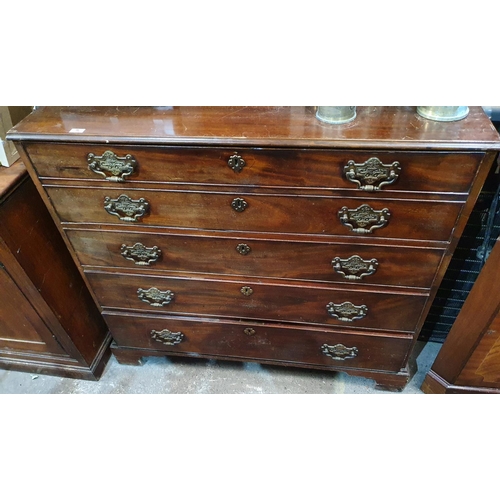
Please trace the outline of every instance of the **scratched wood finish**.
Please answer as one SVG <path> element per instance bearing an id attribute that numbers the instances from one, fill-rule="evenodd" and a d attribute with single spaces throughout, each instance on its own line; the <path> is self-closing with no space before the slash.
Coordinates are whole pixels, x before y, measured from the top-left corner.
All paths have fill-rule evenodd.
<path id="1" fill-rule="evenodd" d="M 98 303 L 105 306 L 106 317 L 116 340 L 112 350 L 120 362 L 135 363 L 144 355 L 183 354 L 182 350 L 165 350 L 140 337 L 139 324 L 152 331 L 154 319 L 146 303 L 134 305 L 138 288 L 150 283 L 182 284 L 171 306 L 183 309 L 155 315 L 163 322 L 196 320 L 210 326 L 205 342 L 191 340 L 185 355 L 259 360 L 292 366 L 335 369 L 375 379 L 379 386 L 401 389 L 411 376 L 410 354 L 431 303 L 500 144 L 500 137 L 480 107 L 471 107 L 468 118 L 452 123 L 432 122 L 417 115 L 415 107 L 359 107 L 357 119 L 344 126 L 332 126 L 316 120 L 314 107 L 240 107 L 70 108 L 39 108 L 10 133 L 40 190 Z M 363 283 L 322 282 L 321 251 L 331 245 L 355 251 L 370 248 L 386 265 L 388 256 L 394 257 L 391 274 L 405 268 L 406 280 L 379 274 L 381 282 Z M 378 299 L 369 308 L 365 326 L 317 325 L 319 313 L 310 311 L 334 289 L 354 298 Z M 361 162 L 378 154 L 383 162 L 401 161 L 402 171 L 396 183 L 377 192 L 365 193 L 344 178 L 343 165 L 349 159 Z M 346 334 L 343 338 L 359 342 L 370 357 L 357 366 L 340 363 L 328 366 L 300 343 L 307 342 L 305 333 L 323 335 L 318 328 L 330 335 Z M 108 234 L 128 236 L 132 232 L 150 242 L 160 234 L 163 242 L 175 234 L 176 242 L 169 245 L 154 268 L 138 271 L 133 263 L 117 264 L 122 258 Z M 228 323 L 264 326 L 293 333 L 294 355 L 286 354 L 285 336 L 268 351 L 237 342 L 219 350 L 206 347 L 226 341 L 221 328 Z M 99 154 L 107 150 L 138 155 L 138 172 L 120 185 L 94 176 L 85 165 L 88 152 Z M 338 211 L 344 206 L 354 210 L 366 202 L 375 210 L 386 208 L 392 213 L 388 225 L 367 235 L 355 234 L 339 222 Z M 143 197 L 150 203 L 150 212 L 136 223 L 122 221 L 104 211 L 104 197 L 117 198 L 121 193 L 136 199 Z M 252 256 L 259 263 L 242 265 L 229 256 L 224 245 L 242 238 L 252 244 Z M 236 153 L 246 156 L 247 166 L 237 173 L 227 166 L 228 155 Z M 255 292 L 248 298 L 229 288 L 233 285 L 255 285 Z M 243 198 L 249 205 L 240 213 L 230 208 L 234 198 Z M 102 239 L 89 240 L 87 230 L 101 233 Z M 195 255 L 195 244 L 213 256 Z M 413 257 L 413 274 L 402 262 Z M 235 292 L 242 306 L 237 309 L 231 295 Z M 367 318 L 380 307 L 376 321 Z M 111 312 L 124 316 L 114 323 Z M 265 258 L 255 257 L 256 250 L 269 255 Z M 403 351 L 395 345 L 404 337 Z M 296 249 L 286 254 L 284 244 Z M 302 269 L 295 271 L 295 258 Z"/>
<path id="2" fill-rule="evenodd" d="M 119 345 L 160 350 L 165 352 L 190 353 L 208 357 L 215 356 L 229 356 L 241 361 L 248 360 L 263 362 L 271 362 L 276 359 L 301 364 L 314 364 L 330 369 L 340 368 L 341 370 L 360 368 L 393 371 L 397 373 L 403 366 L 411 338 L 399 337 L 352 335 L 344 334 L 331 330 L 312 329 L 232 321 L 194 321 L 181 318 L 173 318 L 107 314 L 105 311 L 104 315 Z M 320 351 L 323 344 L 331 345 L 342 344 L 348 347 L 357 347 L 358 353 L 356 357 L 343 360 L 335 360 Z M 183 341 L 173 346 L 163 344 L 153 339 L 151 333 L 153 329 L 159 331 L 167 329 L 173 332 L 181 332 L 185 337 Z M 251 336 L 244 332 L 247 328 L 255 331 Z"/>
<path id="3" fill-rule="evenodd" d="M 112 267 L 147 272 L 163 271 L 258 277 L 269 277 L 286 279 L 349 284 L 382 285 L 430 289 L 436 268 L 442 258 L 443 250 L 428 248 L 404 248 L 391 246 L 357 245 L 350 243 L 327 243 L 254 239 L 250 237 L 240 238 L 205 236 L 186 236 L 182 234 L 164 234 L 136 233 L 129 231 L 76 230 L 69 228 L 66 232 L 77 254 L 82 265 L 92 267 Z M 333 269 L 332 260 L 336 257 L 346 259 L 356 254 L 368 261 L 376 257 L 378 264 L 375 273 L 352 282 Z M 161 253 L 157 261 L 145 267 L 123 257 L 120 250 L 123 244 L 130 247 L 139 242 L 149 248 L 158 247 Z M 237 250 L 238 245 L 247 245 L 250 253 L 243 255 Z"/>
<path id="4" fill-rule="evenodd" d="M 115 199 L 124 194 L 134 200 L 145 199 L 149 204 L 149 211 L 134 224 L 139 225 L 180 228 L 202 228 L 208 230 L 243 231 L 352 236 L 357 239 L 366 241 L 369 236 L 354 233 L 340 222 L 339 212 L 345 205 L 349 209 L 356 209 L 365 204 L 378 211 L 388 208 L 391 214 L 389 222 L 385 227 L 374 230 L 373 235 L 378 237 L 423 240 L 448 241 L 464 203 L 449 201 L 418 201 L 382 200 L 375 198 L 358 198 L 354 200 L 331 196 L 305 196 L 265 195 L 240 192 L 236 193 L 165 191 L 132 190 L 113 186 L 108 188 L 85 188 L 45 187 L 62 222 L 131 225 L 103 209 L 105 197 Z M 238 198 L 244 200 L 248 205 L 244 211 L 238 212 L 232 208 L 233 201 Z"/>
<path id="5" fill-rule="evenodd" d="M 110 354 L 108 329 L 102 318 L 65 246 L 55 225 L 21 162 L 9 168 L 0 170 L 0 180 L 5 174 L 11 183 L 3 184 L 0 208 L 0 260 L 3 264 L 1 301 L 2 311 L 0 322 L 2 329 L 0 345 L 0 368 L 44 373 L 95 380 L 99 377 Z M 37 357 L 32 352 L 40 352 Z"/>
<path id="6" fill-rule="evenodd" d="M 282 107 L 191 107 L 176 106 L 172 107 L 39 107 L 8 134 L 11 140 L 54 142 L 77 142 L 137 144 L 224 145 L 231 147 L 243 145 L 262 147 L 314 147 L 355 148 L 413 150 L 498 150 L 498 133 L 480 106 L 470 107 L 470 114 L 464 119 L 457 122 L 436 122 L 422 118 L 417 114 L 415 106 L 357 107 L 357 119 L 346 125 L 334 126 L 323 123 L 315 118 L 315 108 L 306 106 Z"/>
<path id="7" fill-rule="evenodd" d="M 7 168 L 0 168 L 0 202 L 7 198 L 11 191 L 16 190 L 21 181 L 27 176 L 26 168 L 22 162 L 18 160 L 11 167 Z"/>
<path id="8" fill-rule="evenodd" d="M 276 285 L 248 280 L 234 281 L 203 280 L 167 277 L 136 276 L 125 274 L 89 273 L 87 275 L 102 307 L 127 308 L 154 311 L 159 313 L 192 314 L 214 317 L 218 316 L 292 322 L 327 324 L 341 328 L 348 327 L 391 330 L 413 332 L 428 295 L 405 295 L 398 293 L 373 293 L 342 288 L 308 287 L 301 285 Z M 331 301 L 339 305 L 345 302 L 350 302 L 357 306 L 366 305 L 369 311 L 364 318 L 350 322 L 344 322 L 329 316 L 326 307 Z M 169 290 L 175 294 L 171 303 L 161 307 L 151 305 L 138 299 L 138 289 L 148 290 L 153 287 L 165 292 Z M 248 297 L 241 293 L 243 287 L 250 287 L 253 292 Z"/>
<path id="9" fill-rule="evenodd" d="M 397 181 L 390 185 L 383 186 L 380 194 L 402 191 L 421 192 L 447 192 L 466 193 L 469 188 L 477 167 L 484 154 L 479 153 L 415 153 L 396 151 L 373 151 L 286 149 L 257 149 L 241 148 L 235 149 L 178 147 L 142 147 L 104 146 L 100 144 L 79 145 L 69 144 L 35 144 L 27 144 L 26 150 L 36 167 L 38 175 L 43 178 L 62 178 L 103 181 L 103 176 L 89 169 L 87 159 L 89 152 L 99 156 L 109 149 L 121 157 L 131 154 L 137 162 L 134 173 L 126 178 L 126 186 L 137 187 L 143 182 L 175 183 L 228 185 L 312 187 L 317 188 L 358 189 L 357 185 L 347 180 L 343 169 L 350 160 L 360 165 L 373 157 L 388 165 L 398 162 L 402 170 Z M 239 172 L 233 171 L 228 164 L 230 157 L 236 154 L 241 156 L 246 164 Z"/>

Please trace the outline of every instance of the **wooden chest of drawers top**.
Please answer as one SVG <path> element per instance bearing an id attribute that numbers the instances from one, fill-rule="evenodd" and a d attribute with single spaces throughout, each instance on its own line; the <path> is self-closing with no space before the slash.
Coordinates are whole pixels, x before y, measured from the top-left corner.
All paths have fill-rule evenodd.
<path id="1" fill-rule="evenodd" d="M 77 107 L 40 107 L 7 135 L 10 140 L 37 141 L 84 142 L 143 144 L 213 145 L 273 147 L 316 147 L 323 148 L 425 150 L 478 150 L 499 149 L 500 145 L 497 132 L 480 107 L 471 107 L 467 118 L 457 122 L 444 123 L 427 120 L 417 115 L 415 107 L 358 107 L 356 120 L 346 125 L 327 125 L 316 119 L 314 107 L 136 107 Z"/>

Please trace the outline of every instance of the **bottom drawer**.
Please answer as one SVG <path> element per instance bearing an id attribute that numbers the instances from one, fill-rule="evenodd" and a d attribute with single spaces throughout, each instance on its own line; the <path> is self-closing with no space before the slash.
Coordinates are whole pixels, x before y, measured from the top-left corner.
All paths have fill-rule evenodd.
<path id="1" fill-rule="evenodd" d="M 343 368 L 371 369 L 397 372 L 402 368 L 412 341 L 411 337 L 394 337 L 352 334 L 341 334 L 329 329 L 290 327 L 278 324 L 228 321 L 202 321 L 185 318 L 145 315 L 122 315 L 111 313 L 103 313 L 115 342 L 120 346 L 159 350 L 167 352 L 193 354 L 208 357 L 224 356 L 259 361 L 275 361 Z"/>

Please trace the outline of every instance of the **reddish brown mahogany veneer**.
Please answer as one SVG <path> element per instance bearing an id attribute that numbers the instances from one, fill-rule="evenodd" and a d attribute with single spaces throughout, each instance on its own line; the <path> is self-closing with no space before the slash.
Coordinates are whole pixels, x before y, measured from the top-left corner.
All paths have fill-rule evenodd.
<path id="1" fill-rule="evenodd" d="M 99 378 L 110 355 L 109 347 L 111 340 L 107 327 L 64 243 L 53 221 L 28 175 L 22 162 L 18 161 L 11 168 L 0 168 L 0 368 L 94 380 Z"/>
<path id="2" fill-rule="evenodd" d="M 493 249 L 470 292 L 422 386 L 422 391 L 429 394 L 458 393 L 491 393 L 500 394 L 500 281 L 497 276 L 500 265 L 500 239 L 498 239 Z"/>
<path id="3" fill-rule="evenodd" d="M 313 107 L 255 107 L 59 108 L 39 108 L 8 135 L 14 140 L 109 326 L 114 339 L 113 351 L 119 362 L 139 364 L 144 356 L 199 356 L 339 371 L 374 379 L 380 388 L 401 389 L 409 381 L 413 346 L 456 245 L 500 145 L 500 137 L 480 107 L 471 107 L 467 119 L 452 123 L 432 122 L 417 115 L 415 107 L 359 107 L 357 118 L 347 125 L 328 125 L 316 120 Z"/>

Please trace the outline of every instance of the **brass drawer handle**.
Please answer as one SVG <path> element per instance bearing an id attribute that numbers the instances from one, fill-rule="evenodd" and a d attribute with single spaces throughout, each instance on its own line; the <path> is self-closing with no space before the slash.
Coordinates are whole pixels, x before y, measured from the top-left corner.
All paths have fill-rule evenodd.
<path id="1" fill-rule="evenodd" d="M 368 311 L 368 309 L 366 305 L 357 306 L 348 301 L 340 304 L 336 304 L 332 302 L 328 303 L 326 307 L 328 313 L 332 318 L 337 319 L 344 322 L 352 322 L 361 319 L 365 317 Z"/>
<path id="2" fill-rule="evenodd" d="M 235 198 L 231 203 L 231 205 L 234 210 L 238 212 L 242 212 L 247 208 L 248 204 L 243 198 Z"/>
<path id="3" fill-rule="evenodd" d="M 174 293 L 169 290 L 161 291 L 157 288 L 153 287 L 147 290 L 143 290 L 142 288 L 137 289 L 138 298 L 142 301 L 147 303 L 155 307 L 162 307 L 166 305 L 170 304 L 174 297 Z"/>
<path id="4" fill-rule="evenodd" d="M 138 242 L 132 246 L 128 246 L 124 244 L 120 247 L 121 254 L 125 259 L 133 261 L 136 265 L 143 266 L 148 266 L 152 263 L 156 262 L 161 255 L 161 250 L 156 246 L 149 248 Z"/>
<path id="5" fill-rule="evenodd" d="M 351 229 L 352 232 L 359 234 L 370 234 L 376 229 L 382 228 L 388 224 L 391 214 L 387 208 L 380 210 L 374 210 L 368 204 L 364 204 L 356 209 L 349 209 L 345 205 L 338 213 L 341 224 Z"/>
<path id="6" fill-rule="evenodd" d="M 343 361 L 343 360 L 355 358 L 358 354 L 358 348 L 354 346 L 352 347 L 347 347 L 342 344 L 338 344 L 331 346 L 327 344 L 323 344 L 321 347 L 321 352 L 335 360 Z"/>
<path id="7" fill-rule="evenodd" d="M 246 165 L 246 161 L 237 153 L 236 153 L 230 157 L 228 161 L 228 165 L 233 171 L 237 173 L 241 172 Z"/>
<path id="8" fill-rule="evenodd" d="M 246 244 L 240 243 L 242 244 L 238 244 L 236 247 L 237 252 L 241 254 L 242 255 L 247 255 L 251 250 L 250 246 Z"/>
<path id="9" fill-rule="evenodd" d="M 130 176 L 134 172 L 137 162 L 133 156 L 129 154 L 123 157 L 119 157 L 110 150 L 104 152 L 102 156 L 97 156 L 92 153 L 88 153 L 87 160 L 89 169 L 98 174 L 104 176 L 106 180 L 114 182 L 124 182 L 126 177 Z"/>
<path id="10" fill-rule="evenodd" d="M 152 338 L 157 341 L 165 345 L 174 345 L 178 344 L 183 341 L 185 337 L 184 337 L 183 333 L 179 332 L 171 332 L 168 328 L 160 331 L 152 330 L 150 333 Z"/>
<path id="11" fill-rule="evenodd" d="M 148 212 L 149 208 L 149 204 L 143 197 L 138 200 L 132 200 L 129 196 L 122 194 L 116 199 L 112 199 L 109 197 L 104 198 L 104 208 L 109 214 L 117 216 L 120 220 L 128 222 L 136 222 Z"/>
<path id="12" fill-rule="evenodd" d="M 340 274 L 346 279 L 351 281 L 360 280 L 365 276 L 369 276 L 375 273 L 378 267 L 378 263 L 377 259 L 365 260 L 356 254 L 346 259 L 342 259 L 339 257 L 334 258 L 331 263 L 335 271 Z"/>
<path id="13" fill-rule="evenodd" d="M 380 190 L 383 186 L 392 184 L 398 179 L 401 169 L 399 162 L 396 161 L 391 164 L 383 164 L 378 158 L 373 157 L 361 164 L 357 164 L 353 160 L 349 160 L 344 168 L 344 172 L 348 180 L 358 185 L 359 189 L 366 191 L 375 191 Z"/>

